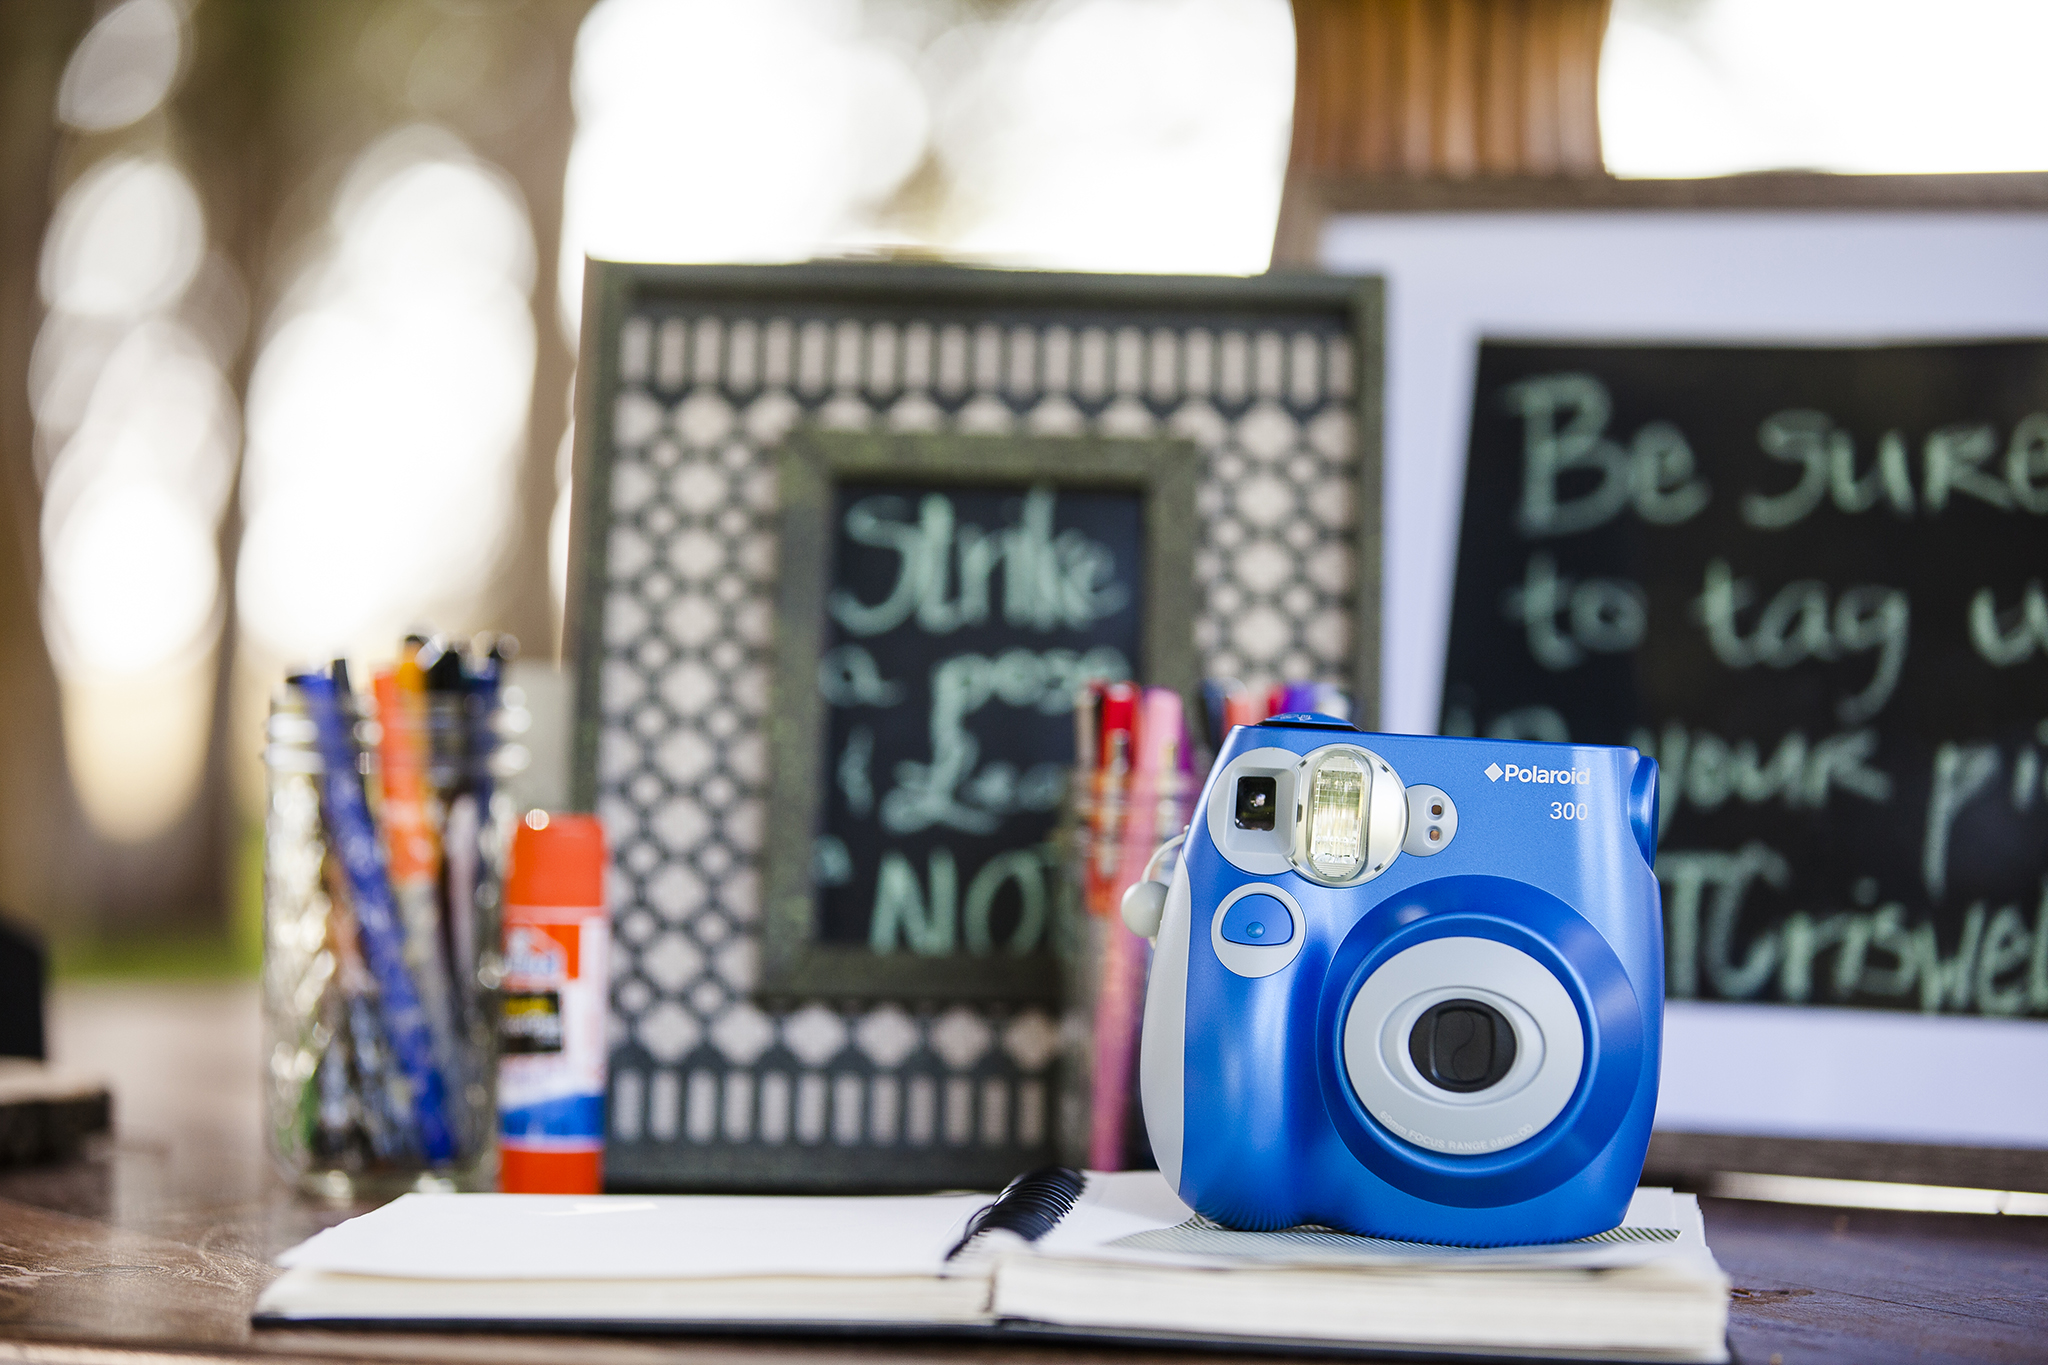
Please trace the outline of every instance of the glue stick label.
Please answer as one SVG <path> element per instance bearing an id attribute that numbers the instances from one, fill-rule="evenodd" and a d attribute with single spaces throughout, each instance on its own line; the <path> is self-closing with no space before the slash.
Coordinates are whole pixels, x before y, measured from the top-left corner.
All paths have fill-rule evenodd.
<path id="1" fill-rule="evenodd" d="M 501 1017 L 500 1128 L 503 1146 L 560 1151 L 593 1150 L 602 1145 L 605 1067 L 608 922 L 590 909 L 505 906 L 505 975 Z"/>

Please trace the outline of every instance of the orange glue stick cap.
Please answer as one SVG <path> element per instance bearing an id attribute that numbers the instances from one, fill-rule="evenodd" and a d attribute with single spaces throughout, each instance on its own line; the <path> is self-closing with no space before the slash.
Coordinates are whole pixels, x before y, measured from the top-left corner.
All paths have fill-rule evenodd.
<path id="1" fill-rule="evenodd" d="M 604 903 L 604 873 L 607 860 L 604 832 L 596 815 L 581 813 L 554 813 L 537 810 L 525 814 L 515 829 L 503 899 L 507 905 L 601 907 Z"/>

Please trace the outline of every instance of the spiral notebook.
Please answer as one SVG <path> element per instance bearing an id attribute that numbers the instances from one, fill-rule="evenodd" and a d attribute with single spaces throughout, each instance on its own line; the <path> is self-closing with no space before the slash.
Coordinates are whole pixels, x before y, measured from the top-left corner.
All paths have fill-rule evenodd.
<path id="1" fill-rule="evenodd" d="M 1683 1361 L 1724 1361 L 1728 1282 L 1708 1250 L 1696 1201 L 1660 1188 L 1639 1190 L 1622 1225 L 1599 1236 L 1561 1245 L 1475 1249 L 1392 1241 L 1309 1227 L 1254 1234 L 1223 1229 L 1191 1213 L 1156 1172 L 1100 1173 L 1050 1169 L 1022 1176 L 1000 1195 L 849 1197 L 411 1195 L 324 1232 L 279 1257 L 286 1271 L 260 1296 L 256 1325 L 633 1332 L 782 1332 L 1027 1337 L 1461 1356 Z"/>

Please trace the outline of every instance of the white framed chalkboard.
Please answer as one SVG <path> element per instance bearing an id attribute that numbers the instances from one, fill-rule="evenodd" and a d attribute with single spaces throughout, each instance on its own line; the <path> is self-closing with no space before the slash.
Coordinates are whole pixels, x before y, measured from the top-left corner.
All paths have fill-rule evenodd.
<path id="1" fill-rule="evenodd" d="M 1382 271 L 1390 280 L 1384 718 L 1390 729 L 1431 731 L 1438 720 L 1475 372 L 1482 338 L 1518 340 L 1845 344 L 2048 336 L 2048 215 L 2038 208 L 1773 210 L 1753 206 L 1725 209 L 1652 208 L 1341 214 L 1322 223 L 1317 259 L 1329 269 Z M 1658 1126 L 1685 1131 L 2043 1147 L 2048 1144 L 2048 1094 L 1999 1079 L 2048 1072 L 2048 1027 L 2021 1019 L 1929 1017 L 1854 1008 L 1674 1001 L 1667 1012 L 1668 1051 Z"/>

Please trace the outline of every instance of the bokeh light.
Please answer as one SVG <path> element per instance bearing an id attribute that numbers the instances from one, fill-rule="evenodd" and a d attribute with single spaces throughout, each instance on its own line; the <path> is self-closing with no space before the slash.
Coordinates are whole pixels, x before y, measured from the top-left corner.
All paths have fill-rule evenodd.
<path id="1" fill-rule="evenodd" d="M 96 164 L 67 191 L 54 213 L 42 258 L 40 281 L 44 301 L 53 311 L 80 316 L 131 317 L 165 306 L 181 294 L 199 265 L 204 249 L 203 221 L 196 193 L 182 171 L 160 156 L 117 157 Z"/>
<path id="2" fill-rule="evenodd" d="M 998 263 L 1098 270 L 1247 273 L 1266 267 L 1282 181 L 1291 108 L 1293 40 L 1287 0 L 1057 0 L 988 10 L 990 16 L 919 29 L 889 7 L 823 0 L 602 0 L 579 32 L 573 81 L 578 127 L 567 178 L 561 279 L 564 326 L 575 331 L 584 258 L 697 262 L 798 260 L 865 248 L 911 246 Z M 931 167 L 943 178 L 936 208 L 912 214 L 891 198 Z"/>
<path id="3" fill-rule="evenodd" d="M 221 369 L 225 356 L 182 313 L 205 266 L 205 225 L 196 192 L 182 168 L 163 155 L 120 153 L 89 166 L 61 197 L 45 237 L 38 278 L 49 311 L 37 339 L 29 376 L 41 477 L 42 624 L 59 685 L 68 766 L 83 809 L 101 835 L 118 842 L 146 841 L 169 828 L 190 803 L 201 781 L 212 707 L 215 652 L 221 623 L 218 533 L 239 437 L 235 403 Z M 75 56 L 64 89 L 80 108 L 64 115 L 81 126 L 133 122 L 163 100 L 176 73 L 180 17 L 130 3 L 102 18 Z M 118 74 L 134 63 L 138 32 L 170 42 L 170 67 L 142 88 Z"/>
<path id="4" fill-rule="evenodd" d="M 934 52 L 926 70 L 937 88 L 937 147 L 966 210 L 947 245 L 965 254 L 1056 268 L 1142 272 L 1253 273 L 1264 269 L 1270 257 L 1291 121 L 1294 39 L 1285 0 L 1070 0 L 1032 12 L 1014 23 L 959 30 Z"/>
<path id="5" fill-rule="evenodd" d="M 1287 0 L 1050 0 L 1005 6 L 863 5 L 857 0 L 601 0 L 579 29 L 572 78 L 577 127 L 566 178 L 559 284 L 561 325 L 572 340 L 579 329 L 584 258 L 684 262 L 777 262 L 898 248 L 960 257 L 981 263 L 1132 272 L 1255 273 L 1267 266 L 1283 178 L 1292 99 L 1293 35 Z M 565 457 L 549 531 L 551 579 L 559 611 L 566 575 L 570 490 Z"/>
<path id="6" fill-rule="evenodd" d="M 1934 7 L 1915 0 L 1614 0 L 1600 76 L 1601 128 L 1607 166 L 1619 176 L 1689 177 L 1783 168 L 1866 173 L 1987 172 L 2048 169 L 2048 118 L 2041 113 L 2041 54 L 2048 49 L 2048 5 L 2036 0 L 1950 0 Z"/>
<path id="7" fill-rule="evenodd" d="M 218 577 L 213 539 L 225 502 L 236 447 L 238 418 L 216 348 L 172 308 L 185 303 L 199 267 L 203 233 L 196 199 L 182 171 L 162 161 L 114 160 L 88 171 L 60 203 L 45 249 L 43 279 L 51 308 L 31 364 L 30 387 L 42 456 L 46 627 L 61 672 L 139 673 L 191 649 L 214 614 Z"/>
<path id="8" fill-rule="evenodd" d="M 579 28 L 571 76 L 576 128 L 566 176 L 557 309 L 574 337 L 584 258 L 762 262 L 905 250 L 996 264 L 1139 272 L 1252 273 L 1266 266 L 1284 173 L 1295 52 L 1287 0 L 600 0 Z M 121 0 L 105 7 L 66 63 L 53 112 L 88 159 L 58 200 L 39 260 L 44 317 L 27 375 L 42 496 L 42 623 L 63 692 L 68 761 L 89 815 L 110 838 L 146 839 L 168 828 L 197 789 L 225 602 L 219 544 L 243 427 L 228 381 L 248 318 L 242 279 L 214 250 L 168 103 L 192 57 L 188 0 Z M 420 123 L 386 134 L 356 157 L 267 320 L 249 391 L 237 585 L 244 706 L 288 663 L 340 652 L 382 655 L 409 626 L 484 627 L 513 526 L 536 351 L 532 223 L 513 181 L 444 128 Z M 1797 167 L 1866 173 L 2048 168 L 2032 62 L 2048 42 L 2048 6 L 2029 0 L 1955 0 L 1937 10 L 1900 0 L 1614 0 L 1600 83 L 1608 164 L 1620 174 L 1676 176 Z M 485 67 L 449 56 L 499 18 L 470 6 L 407 69 L 413 117 L 446 117 L 489 137 L 483 100 L 529 108 L 549 63 L 532 64 L 523 88 L 481 93 Z M 568 562 L 569 484 L 566 440 L 545 538 L 558 601 Z"/>
<path id="9" fill-rule="evenodd" d="M 236 431 L 233 400 L 216 364 L 186 328 L 159 318 L 136 326 L 107 360 L 80 427 L 54 463 L 44 487 L 45 613 L 54 656 L 65 673 L 139 674 L 186 653 L 213 633 L 219 578 L 215 533 L 231 473 Z"/>
<path id="10" fill-rule="evenodd" d="M 61 121 L 83 132 L 103 132 L 124 127 L 150 114 L 160 105 L 176 81 L 184 53 L 184 12 L 171 0 L 124 0 L 98 19 L 70 56 L 59 87 L 56 112 Z"/>
<path id="11" fill-rule="evenodd" d="M 926 146 L 929 111 L 906 54 L 858 33 L 859 5 L 790 0 L 602 0 L 579 30 L 572 83 L 578 125 L 565 186 L 562 281 L 565 322 L 574 329 L 585 254 L 608 259 L 694 261 L 783 261 L 807 257 L 828 241 L 860 232 L 860 211 L 888 195 L 915 167 Z"/>
<path id="12" fill-rule="evenodd" d="M 510 519 L 534 369 L 533 242 L 527 212 L 515 184 L 444 130 L 422 124 L 391 133 L 360 154 L 337 193 L 324 247 L 300 272 L 274 316 L 252 375 L 242 493 L 245 530 L 236 579 L 240 618 L 253 652 L 245 671 L 268 679 L 280 664 L 354 652 L 382 658 L 405 630 L 423 620 L 459 625 L 475 613 L 497 570 Z"/>

